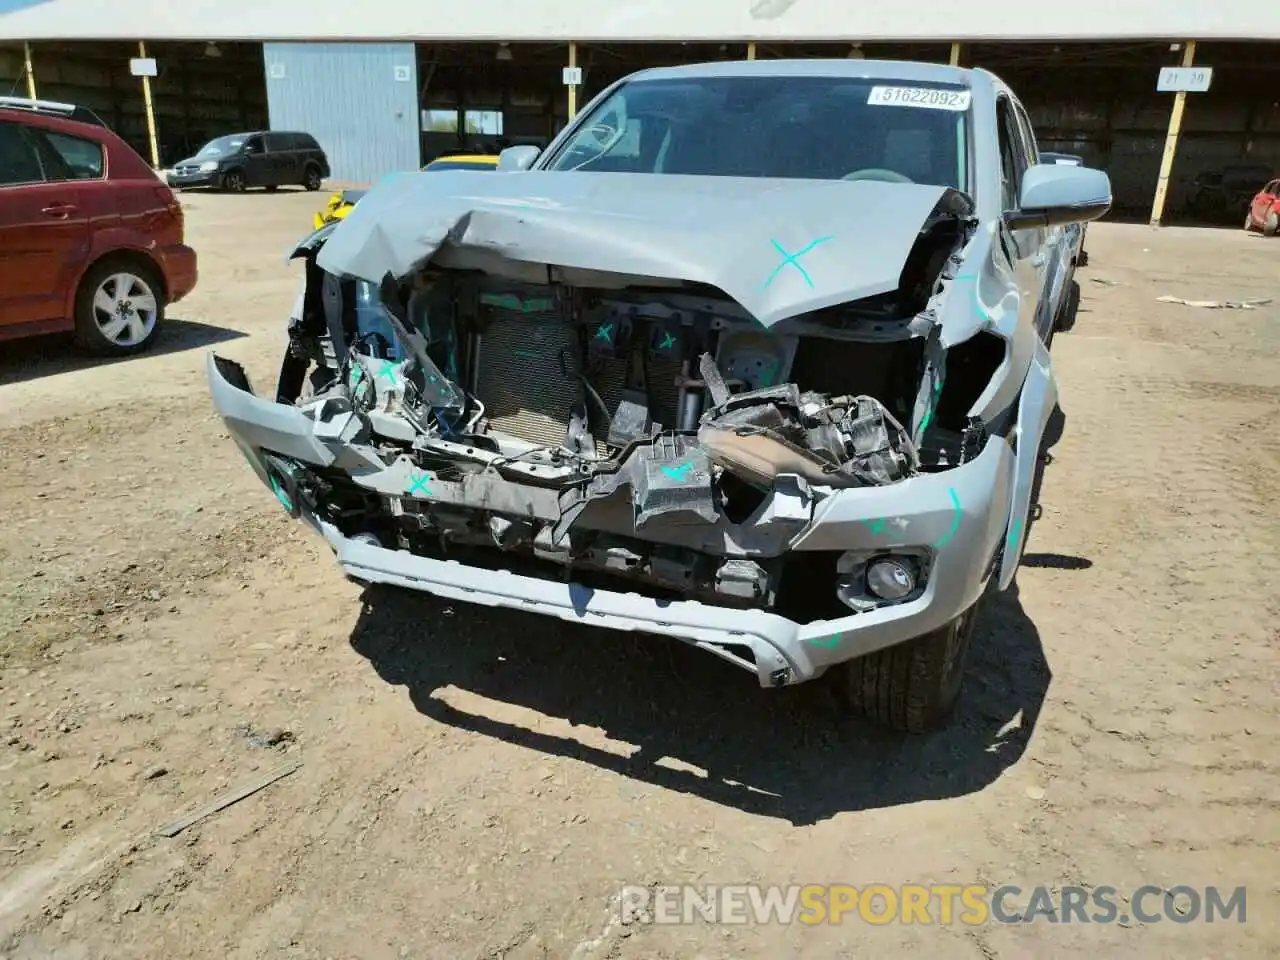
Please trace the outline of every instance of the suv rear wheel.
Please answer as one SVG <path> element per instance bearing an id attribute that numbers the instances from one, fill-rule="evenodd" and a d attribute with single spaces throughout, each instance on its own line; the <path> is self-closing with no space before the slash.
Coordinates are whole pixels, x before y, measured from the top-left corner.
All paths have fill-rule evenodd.
<path id="1" fill-rule="evenodd" d="M 77 291 L 75 306 L 75 331 L 77 342 L 92 353 L 105 356 L 128 354 L 144 350 L 155 338 L 164 313 L 162 286 L 154 270 L 132 261 L 116 259 L 95 264 L 84 276 Z"/>
<path id="2" fill-rule="evenodd" d="M 305 171 L 303 184 L 306 190 L 314 192 L 319 190 L 322 185 L 322 179 L 319 167 L 313 164 L 309 164 Z"/>
<path id="3" fill-rule="evenodd" d="M 952 712 L 958 697 L 980 605 L 978 601 L 966 611 L 936 630 L 913 639 L 844 663 L 839 676 L 845 698 L 852 711 L 894 731 L 910 733 L 922 733 L 943 726 Z"/>

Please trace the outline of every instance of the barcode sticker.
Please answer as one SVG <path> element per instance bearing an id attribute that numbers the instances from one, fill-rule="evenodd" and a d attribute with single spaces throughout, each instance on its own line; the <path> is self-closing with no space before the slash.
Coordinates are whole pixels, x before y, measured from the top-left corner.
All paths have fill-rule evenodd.
<path id="1" fill-rule="evenodd" d="M 893 86 L 874 86 L 868 96 L 867 104 L 910 107 L 946 110 L 960 112 L 969 109 L 972 97 L 971 90 L 944 89 L 921 87 Z"/>

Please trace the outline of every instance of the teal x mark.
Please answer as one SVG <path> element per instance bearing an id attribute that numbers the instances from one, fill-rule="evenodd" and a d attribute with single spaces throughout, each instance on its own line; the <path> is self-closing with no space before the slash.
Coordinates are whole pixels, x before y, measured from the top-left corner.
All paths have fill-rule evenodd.
<path id="1" fill-rule="evenodd" d="M 601 339 L 607 342 L 611 342 L 613 327 L 612 323 L 602 324 L 597 331 L 596 336 L 597 339 Z"/>
<path id="2" fill-rule="evenodd" d="M 809 288 L 814 288 L 814 283 L 810 275 L 798 261 L 800 257 L 808 253 L 818 246 L 833 239 L 832 235 L 813 240 L 801 249 L 793 253 L 789 252 L 775 239 L 770 240 L 773 247 L 782 255 L 783 259 L 773 270 L 765 281 L 762 288 L 767 288 L 781 271 L 788 265 L 794 266 L 803 277 Z"/>
<path id="3" fill-rule="evenodd" d="M 675 345 L 675 337 L 669 332 L 665 332 L 663 340 L 659 346 L 659 349 L 666 349 Z"/>
<path id="4" fill-rule="evenodd" d="M 398 371 L 398 365 L 395 361 L 387 360 L 380 360 L 381 366 L 377 372 L 377 376 L 385 379 L 392 383 L 396 382 Z"/>
<path id="5" fill-rule="evenodd" d="M 885 527 L 887 523 L 887 519 L 881 518 L 874 520 L 865 520 L 861 521 L 870 531 L 874 535 L 878 535 Z"/>
<path id="6" fill-rule="evenodd" d="M 685 463 L 672 467 L 662 467 L 661 471 L 671 479 L 678 481 L 683 480 L 687 474 L 693 470 L 693 464 L 689 463 Z"/>
<path id="7" fill-rule="evenodd" d="M 413 495 L 420 494 L 424 496 L 431 496 L 432 492 L 427 484 L 431 477 L 426 472 L 415 476 L 411 473 L 410 478 L 411 483 L 407 491 L 407 495 Z"/>

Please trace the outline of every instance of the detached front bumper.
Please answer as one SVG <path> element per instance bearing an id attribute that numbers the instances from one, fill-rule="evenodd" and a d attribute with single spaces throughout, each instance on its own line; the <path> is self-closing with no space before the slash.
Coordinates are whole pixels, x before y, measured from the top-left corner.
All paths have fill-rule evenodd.
<path id="1" fill-rule="evenodd" d="M 692 643 L 756 673 L 762 687 L 782 686 L 816 678 L 832 665 L 903 642 L 939 628 L 971 606 L 983 591 L 1006 530 L 1014 457 L 1008 441 L 997 437 L 972 462 L 942 473 L 919 476 L 891 486 L 843 490 L 819 502 L 812 521 L 791 543 L 792 550 L 889 551 L 898 548 L 929 550 L 933 562 L 922 593 L 913 600 L 831 620 L 800 623 L 771 612 L 732 609 L 693 601 L 672 602 L 429 558 L 347 537 L 333 525 L 302 510 L 300 515 L 327 539 L 345 573 L 358 580 L 404 587 L 455 600 L 521 610 L 611 629 L 661 634 Z M 341 467 L 348 454 L 340 443 L 315 434 L 315 423 L 298 409 L 254 396 L 239 370 L 211 355 L 207 368 L 215 407 L 262 482 L 272 487 L 263 451 L 322 467 Z M 750 661 L 737 651 L 744 646 L 753 652 Z"/>

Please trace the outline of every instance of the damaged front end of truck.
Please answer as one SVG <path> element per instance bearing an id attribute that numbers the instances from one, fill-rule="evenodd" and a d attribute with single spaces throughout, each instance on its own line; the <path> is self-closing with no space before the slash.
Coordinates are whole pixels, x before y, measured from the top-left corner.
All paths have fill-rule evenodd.
<path id="1" fill-rule="evenodd" d="M 350 577 L 614 628 L 670 635 L 717 653 L 773 687 L 808 680 L 837 664 L 936 630 L 971 609 L 992 576 L 1007 585 L 1020 553 L 1038 439 L 1056 399 L 1047 356 L 1020 296 L 997 226 L 978 222 L 966 194 L 916 185 L 533 173 L 483 178 L 443 173 L 399 176 L 373 189 L 347 219 L 317 232 L 294 252 L 307 269 L 275 400 L 255 396 L 238 364 L 211 356 L 209 372 L 215 405 L 252 466 L 288 511 L 316 526 Z"/>

